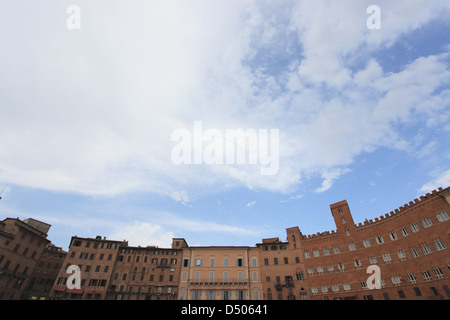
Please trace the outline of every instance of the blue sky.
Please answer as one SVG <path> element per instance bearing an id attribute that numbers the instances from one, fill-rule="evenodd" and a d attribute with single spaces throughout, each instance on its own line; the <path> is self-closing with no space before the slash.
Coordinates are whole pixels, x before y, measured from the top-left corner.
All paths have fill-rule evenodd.
<path id="1" fill-rule="evenodd" d="M 93 237 L 100 235 L 138 245 L 170 246 L 171 237 L 184 237 L 190 245 L 253 245 L 268 237 L 285 238 L 285 228 L 298 226 L 304 235 L 336 229 L 328 206 L 338 201 L 347 200 L 356 223 L 383 215 L 431 190 L 450 186 L 450 34 L 450 3 L 442 1 L 224 1 L 147 1 L 10 1 L 0 3 L 0 71 L 0 190 L 6 186 L 0 201 L 0 217 L 36 218 L 51 224 L 49 240 L 67 250 L 71 236 Z M 176 129 L 192 132 L 195 121 L 201 121 L 205 130 L 279 130 L 278 171 L 273 175 L 261 175 L 258 164 L 175 164 L 170 154 L 176 143 L 170 139 Z M 367 7 L 374 4 L 381 9 L 381 29 L 369 30 Z M 72 4 L 80 9 L 80 29 L 69 30 L 66 23 L 73 13 L 65 11 Z"/>

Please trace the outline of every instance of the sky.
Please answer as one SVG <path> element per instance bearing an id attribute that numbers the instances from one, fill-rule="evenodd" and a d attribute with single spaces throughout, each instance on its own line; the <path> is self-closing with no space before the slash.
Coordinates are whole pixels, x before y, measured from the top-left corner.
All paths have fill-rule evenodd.
<path id="1" fill-rule="evenodd" d="M 264 238 L 286 239 L 285 229 L 297 226 L 304 235 L 336 229 L 329 205 L 346 199 L 356 223 L 379 217 L 432 190 L 450 185 L 450 2 L 437 0 L 377 1 L 206 0 L 12 1 L 0 1 L 0 152 L 0 218 L 33 218 L 52 224 L 47 238 L 67 251 L 72 236 L 93 237 L 99 235 L 116 240 L 127 240 L 130 245 L 170 247 L 172 237 L 185 238 L 190 246 L 253 246 Z M 228 139 L 227 132 L 248 132 L 249 140 Z M 239 161 L 238 152 L 244 152 L 244 161 Z M 379 11 L 367 10 L 374 4 Z"/>

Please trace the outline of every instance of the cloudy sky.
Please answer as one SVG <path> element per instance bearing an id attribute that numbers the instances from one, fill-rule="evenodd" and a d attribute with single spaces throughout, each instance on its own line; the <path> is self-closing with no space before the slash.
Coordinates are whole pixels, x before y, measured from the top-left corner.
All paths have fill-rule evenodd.
<path id="1" fill-rule="evenodd" d="M 356 223 L 382 215 L 436 188 L 450 186 L 450 2 L 437 0 L 373 1 L 204 0 L 30 1 L 17 0 L 0 2 L 0 192 L 0 217 L 36 218 L 51 224 L 49 240 L 67 250 L 71 236 L 93 237 L 100 235 L 138 245 L 170 246 L 172 237 L 184 237 L 190 245 L 253 245 L 268 236 L 285 240 L 285 228 L 296 226 L 305 234 L 336 229 L 328 205 L 346 199 Z M 194 122 L 201 122 L 203 131 L 222 133 L 237 129 L 261 131 L 279 130 L 278 143 L 269 150 L 278 164 L 276 174 L 261 175 L 262 162 L 213 164 L 174 163 L 172 152 L 177 145 L 172 133 L 182 130 L 192 133 L 192 149 L 200 139 L 204 147 L 211 143 L 194 135 Z M 366 11 L 374 3 L 380 8 L 380 21 Z M 368 24 L 379 21 L 380 29 L 368 28 Z M 81 14 L 67 9 L 74 4 Z"/>

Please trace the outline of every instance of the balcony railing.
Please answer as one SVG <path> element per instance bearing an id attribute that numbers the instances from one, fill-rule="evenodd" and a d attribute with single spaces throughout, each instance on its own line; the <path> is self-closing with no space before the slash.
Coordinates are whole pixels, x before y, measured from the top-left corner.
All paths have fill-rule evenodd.
<path id="1" fill-rule="evenodd" d="M 203 285 L 237 285 L 235 284 L 245 285 L 249 284 L 249 280 L 237 279 L 200 279 L 198 280 L 194 279 L 190 279 L 188 284 L 196 285 L 194 284 Z"/>
<path id="2" fill-rule="evenodd" d="M 276 281 L 275 280 L 274 285 L 276 288 L 289 287 L 294 287 L 294 281 L 292 280 L 286 280 L 284 281 Z"/>

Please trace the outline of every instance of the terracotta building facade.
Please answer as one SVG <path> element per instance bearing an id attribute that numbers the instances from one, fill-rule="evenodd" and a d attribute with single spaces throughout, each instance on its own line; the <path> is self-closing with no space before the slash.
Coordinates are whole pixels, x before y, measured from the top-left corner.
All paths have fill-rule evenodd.
<path id="1" fill-rule="evenodd" d="M 19 299 L 29 299 L 29 293 L 27 290 L 30 286 L 31 276 L 37 265 L 37 264 L 50 242 L 47 238 L 47 233 L 51 226 L 43 222 L 30 218 L 23 221 L 17 218 L 7 218 L 0 222 L 0 300 Z"/>
<path id="2" fill-rule="evenodd" d="M 430 193 L 378 218 L 355 224 L 346 200 L 330 205 L 332 216 L 336 224 L 336 230 L 306 236 L 296 227 L 286 229 L 287 241 L 282 243 L 277 239 L 265 239 L 262 244 L 257 245 L 261 251 L 264 298 L 285 300 L 290 299 L 352 299 L 381 300 L 450 299 L 450 256 L 448 252 L 448 237 L 450 229 L 448 212 L 450 212 L 450 188 Z M 368 270 L 368 266 L 377 266 L 379 272 L 377 277 L 368 280 L 375 272 Z M 370 287 L 376 283 L 376 288 Z"/>
<path id="3" fill-rule="evenodd" d="M 331 216 L 337 229 L 310 235 L 303 235 L 298 226 L 286 228 L 286 240 L 281 242 L 279 238 L 267 238 L 253 246 L 189 246 L 184 238 L 173 238 L 171 248 L 129 246 L 127 241 L 118 241 L 99 236 L 94 238 L 72 237 L 68 253 L 52 245 L 46 236 L 50 225 L 34 219 L 21 220 L 8 218 L 0 222 L 0 299 L 48 299 L 149 300 L 377 300 L 450 300 L 450 256 L 448 251 L 450 227 L 450 188 L 440 188 L 377 218 L 359 222 L 354 221 L 348 204 L 345 200 L 330 205 Z M 78 273 L 67 272 L 69 267 L 77 267 Z"/>
<path id="4" fill-rule="evenodd" d="M 186 246 L 183 251 L 178 299 L 183 300 L 258 300 L 262 299 L 262 290 L 259 251 L 256 247 L 236 246 L 214 246 L 208 247 L 196 246 L 192 247 Z"/>

